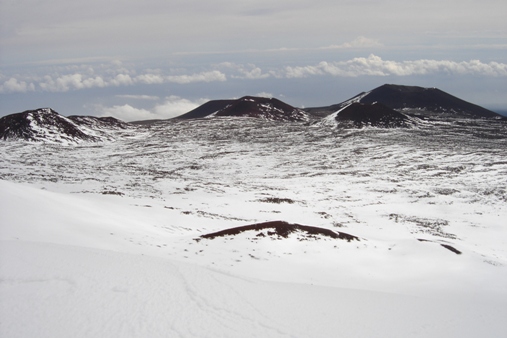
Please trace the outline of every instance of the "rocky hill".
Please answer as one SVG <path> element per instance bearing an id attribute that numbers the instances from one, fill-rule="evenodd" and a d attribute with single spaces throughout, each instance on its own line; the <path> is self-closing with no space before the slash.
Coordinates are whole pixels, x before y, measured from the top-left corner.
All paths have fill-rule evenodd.
<path id="1" fill-rule="evenodd" d="M 116 130 L 124 130 L 132 127 L 128 124 L 111 117 L 102 118 L 87 116 L 75 116 L 65 117 L 50 108 L 39 108 L 9 115 L 0 118 L 0 139 L 7 140 L 22 140 L 36 142 L 75 144 L 86 141 L 93 142 L 108 140 L 114 140 L 112 133 Z"/>
<path id="2" fill-rule="evenodd" d="M 437 88 L 427 88 L 415 86 L 408 86 L 389 84 L 385 84 L 370 91 L 361 93 L 343 102 L 329 106 L 304 109 L 309 113 L 317 116 L 328 115 L 341 109 L 353 103 L 371 104 L 376 103 L 380 103 L 392 109 L 400 111 L 402 110 L 412 113 L 435 117 L 478 118 L 502 118 L 502 116 L 494 112 L 451 95 Z"/>
<path id="3" fill-rule="evenodd" d="M 308 120 L 307 114 L 301 109 L 294 107 L 275 98 L 270 98 L 246 96 L 236 100 L 226 100 L 210 101 L 199 107 L 177 118 L 180 119 L 222 117 L 251 117 L 264 119 L 274 121 L 304 121 Z"/>
<path id="4" fill-rule="evenodd" d="M 414 119 L 404 114 L 379 103 L 368 104 L 358 103 L 352 103 L 336 113 L 332 115 L 333 119 L 337 121 L 339 126 L 346 127 L 360 128 L 367 126 L 385 128 L 406 128 L 414 125 Z"/>

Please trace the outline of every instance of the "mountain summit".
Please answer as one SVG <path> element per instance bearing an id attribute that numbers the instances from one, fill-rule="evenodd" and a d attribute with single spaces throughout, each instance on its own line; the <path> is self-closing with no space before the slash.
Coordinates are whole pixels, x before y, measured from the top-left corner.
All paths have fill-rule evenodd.
<path id="1" fill-rule="evenodd" d="M 371 104 L 376 103 L 380 103 L 390 108 L 398 111 L 403 110 L 408 111 L 413 110 L 428 115 L 447 117 L 474 118 L 501 118 L 499 114 L 451 95 L 437 88 L 427 88 L 415 86 L 408 86 L 389 84 L 385 84 L 370 91 L 361 93 L 341 103 L 325 107 L 312 108 L 304 109 L 308 112 L 314 115 L 325 115 L 339 110 L 353 103 Z"/>
<path id="2" fill-rule="evenodd" d="M 178 117 L 178 119 L 200 118 L 220 116 L 225 117 L 252 117 L 275 121 L 305 121 L 309 118 L 302 109 L 296 108 L 275 98 L 270 98 L 246 96 L 236 100 L 224 100 L 210 101 L 195 109 L 185 114 Z"/>
<path id="3" fill-rule="evenodd" d="M 403 109 L 407 108 L 416 109 L 422 109 L 437 113 L 442 113 L 457 116 L 480 118 L 491 118 L 498 117 L 498 114 L 477 105 L 468 102 L 451 95 L 437 88 L 427 88 L 412 86 L 406 86 L 386 84 L 373 90 L 361 98 L 360 103 L 370 103 L 379 102 L 393 109 Z"/>

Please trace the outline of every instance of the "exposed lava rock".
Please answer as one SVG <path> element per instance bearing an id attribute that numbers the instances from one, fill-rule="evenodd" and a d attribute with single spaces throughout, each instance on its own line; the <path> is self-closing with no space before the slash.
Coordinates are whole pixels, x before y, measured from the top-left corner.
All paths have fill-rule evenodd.
<path id="1" fill-rule="evenodd" d="M 409 127 L 413 124 L 406 115 L 378 103 L 372 104 L 353 103 L 339 112 L 335 118 L 340 124 L 340 126 L 361 128 L 362 127 L 368 126 L 384 128 L 398 128 L 402 127 L 405 128 Z"/>
<path id="2" fill-rule="evenodd" d="M 458 255 L 461 255 L 462 253 L 462 252 L 450 245 L 446 244 L 444 244 L 440 243 L 441 246 Z M 433 241 L 425 239 L 417 239 L 418 241 L 423 242 L 433 242 Z"/>
<path id="3" fill-rule="evenodd" d="M 439 244 L 443 247 L 459 255 L 463 253 L 462 252 L 451 246 L 446 244 Z"/>
<path id="4" fill-rule="evenodd" d="M 277 236 L 287 238 L 292 233 L 299 231 L 306 233 L 307 236 L 321 235 L 335 239 L 345 240 L 349 242 L 355 240 L 360 241 L 358 237 L 346 233 L 331 231 L 333 230 L 318 227 L 296 224 L 292 224 L 282 221 L 272 221 L 270 222 L 260 223 L 238 227 L 227 229 L 221 231 L 200 236 L 202 239 L 213 239 L 217 237 L 234 236 L 247 231 L 260 231 L 267 230 L 267 234 L 271 236 Z M 257 234 L 258 237 L 263 237 L 266 235 L 259 233 L 261 234 Z"/>
<path id="5" fill-rule="evenodd" d="M 222 100 L 210 101 L 195 109 L 185 114 L 178 117 L 178 119 L 200 118 L 216 116 L 229 117 L 248 117 L 261 118 L 274 121 L 307 121 L 308 117 L 306 113 L 302 110 L 294 107 L 279 100 L 274 98 L 266 98 L 260 97 L 246 96 L 236 100 Z"/>

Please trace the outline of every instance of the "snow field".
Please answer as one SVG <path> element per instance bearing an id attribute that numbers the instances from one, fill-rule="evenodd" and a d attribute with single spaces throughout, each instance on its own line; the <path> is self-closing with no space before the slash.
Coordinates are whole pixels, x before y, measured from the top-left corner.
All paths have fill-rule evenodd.
<path id="1" fill-rule="evenodd" d="M 0 336 L 5 337 L 111 336 L 238 337 L 373 337 L 498 337 L 506 335 L 507 289 L 506 185 L 505 140 L 472 138 L 466 130 L 441 131 L 422 128 L 414 131 L 335 130 L 320 126 L 220 119 L 162 124 L 143 129 L 142 133 L 111 143 L 65 146 L 12 142 L 0 144 Z M 333 240 L 327 237 L 310 238 L 296 232 L 285 239 L 246 231 L 236 236 L 197 240 L 200 235 L 228 228 L 273 220 L 278 220 L 327 228 L 360 237 L 360 241 Z M 443 244 L 460 251 L 461 255 L 445 248 Z"/>

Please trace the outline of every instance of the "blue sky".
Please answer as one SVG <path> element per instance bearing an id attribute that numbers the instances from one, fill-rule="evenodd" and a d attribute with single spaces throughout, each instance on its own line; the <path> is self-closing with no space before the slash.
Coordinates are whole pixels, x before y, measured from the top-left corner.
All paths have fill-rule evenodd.
<path id="1" fill-rule="evenodd" d="M 498 0 L 403 1 L 399 0 L 311 1 L 304 0 L 254 1 L 152 0 L 140 1 L 118 0 L 77 3 L 59 0 L 0 0 L 0 116 L 38 107 L 51 107 L 64 115 L 112 115 L 127 120 L 171 117 L 185 112 L 211 99 L 233 98 L 248 95 L 273 96 L 295 106 L 317 106 L 338 103 L 358 93 L 388 83 L 436 87 L 461 98 L 494 110 L 507 110 L 507 2 Z"/>

